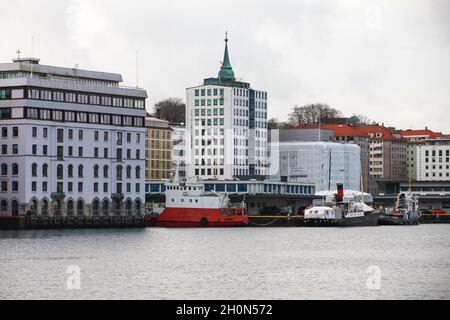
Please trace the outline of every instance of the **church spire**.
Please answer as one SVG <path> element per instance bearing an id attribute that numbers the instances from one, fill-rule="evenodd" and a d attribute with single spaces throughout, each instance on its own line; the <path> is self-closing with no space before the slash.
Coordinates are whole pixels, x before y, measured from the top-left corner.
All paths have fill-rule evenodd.
<path id="1" fill-rule="evenodd" d="M 228 44 L 228 38 L 227 33 L 226 31 L 225 44 L 225 49 L 224 56 L 221 68 L 219 72 L 219 79 L 232 80 L 234 80 L 234 73 L 231 66 L 228 51 L 228 47 L 227 42 Z"/>

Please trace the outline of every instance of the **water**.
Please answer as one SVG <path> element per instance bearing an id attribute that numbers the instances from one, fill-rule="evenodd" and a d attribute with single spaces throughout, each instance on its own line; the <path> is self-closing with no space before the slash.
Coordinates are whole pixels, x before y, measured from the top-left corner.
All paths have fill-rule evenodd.
<path id="1" fill-rule="evenodd" d="M 0 299 L 252 299 L 442 299 L 450 297 L 450 225 L 422 225 L 406 227 L 337 228 L 249 228 L 227 229 L 177 229 L 0 231 Z M 68 267 L 73 265 L 80 267 L 81 289 L 67 290 Z M 367 286 L 368 279 L 372 274 L 367 271 L 380 270 L 380 281 L 375 277 L 375 286 Z"/>

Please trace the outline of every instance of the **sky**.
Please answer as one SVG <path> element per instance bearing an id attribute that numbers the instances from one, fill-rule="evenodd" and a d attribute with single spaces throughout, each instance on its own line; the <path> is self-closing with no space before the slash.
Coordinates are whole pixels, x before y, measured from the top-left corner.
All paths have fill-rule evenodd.
<path id="1" fill-rule="evenodd" d="M 122 73 L 125 85 L 144 87 L 148 93 L 147 108 L 150 112 L 153 105 L 160 100 L 170 97 L 185 98 L 185 88 L 200 84 L 204 78 L 217 76 L 223 56 L 225 30 L 228 31 L 230 60 L 237 78 L 250 83 L 253 88 L 268 91 L 268 116 L 285 122 L 293 106 L 314 103 L 326 103 L 340 110 L 346 115 L 361 114 L 386 125 L 404 129 L 426 127 L 450 134 L 450 1 L 446 0 L 153 0 L 1 0 L 0 27 L 2 38 L 0 45 L 0 62 L 10 62 L 19 48 L 24 56 L 36 56 L 44 64 L 100 71 Z"/>

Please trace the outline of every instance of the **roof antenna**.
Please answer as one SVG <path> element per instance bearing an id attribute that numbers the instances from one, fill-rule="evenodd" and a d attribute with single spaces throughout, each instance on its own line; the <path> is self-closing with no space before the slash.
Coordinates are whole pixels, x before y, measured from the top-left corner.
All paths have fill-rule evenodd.
<path id="1" fill-rule="evenodd" d="M 20 56 L 21 52 L 19 48 L 16 52 L 18 56 L 18 62 L 20 62 Z"/>
<path id="2" fill-rule="evenodd" d="M 139 89 L 139 66 L 138 55 L 138 51 L 136 51 L 136 89 Z"/>
<path id="3" fill-rule="evenodd" d="M 32 35 L 31 40 L 31 58 L 33 58 L 34 42 L 34 38 Z M 31 72 L 31 78 L 33 78 L 33 63 L 31 60 L 30 64 Z"/>

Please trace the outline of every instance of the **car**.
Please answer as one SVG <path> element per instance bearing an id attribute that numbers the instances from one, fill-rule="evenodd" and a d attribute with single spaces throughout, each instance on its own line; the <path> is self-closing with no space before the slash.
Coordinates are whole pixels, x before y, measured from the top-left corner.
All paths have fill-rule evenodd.
<path id="1" fill-rule="evenodd" d="M 447 212 L 441 209 L 433 209 L 431 212 L 431 214 L 436 215 L 443 215 L 447 214 Z"/>

